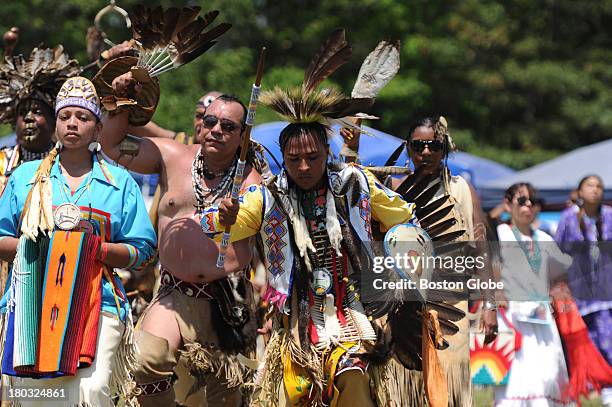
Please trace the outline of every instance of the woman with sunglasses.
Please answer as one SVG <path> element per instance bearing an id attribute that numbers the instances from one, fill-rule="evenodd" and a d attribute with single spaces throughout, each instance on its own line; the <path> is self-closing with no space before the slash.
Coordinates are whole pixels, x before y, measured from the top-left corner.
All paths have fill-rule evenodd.
<path id="1" fill-rule="evenodd" d="M 451 233 L 461 230 L 465 230 L 464 234 L 455 238 L 456 241 L 465 241 L 472 245 L 477 241 L 485 242 L 486 229 L 479 201 L 469 183 L 459 175 L 451 175 L 446 163 L 449 153 L 456 149 L 449 132 L 446 120 L 442 117 L 426 117 L 418 120 L 410 127 L 406 144 L 407 153 L 414 167 L 412 188 L 422 188 L 422 195 L 426 195 L 428 190 L 437 189 L 427 202 L 417 203 L 418 206 L 424 206 L 446 195 L 454 206 L 449 216 L 456 218 L 456 225 L 445 233 Z M 449 399 L 454 401 L 455 406 L 472 406 L 471 381 L 469 367 L 469 323 L 467 317 L 457 323 L 461 332 L 449 337 L 450 347 L 438 353 L 446 372 L 449 385 Z M 497 316 L 493 293 L 489 292 L 485 301 L 480 320 L 480 326 L 485 332 L 485 343 L 492 341 L 497 336 Z M 403 194 L 401 184 L 405 179 L 392 179 L 392 188 Z M 467 301 L 457 303 L 467 312 Z M 480 243 L 477 250 L 482 251 L 489 250 Z M 422 187 L 422 181 L 429 177 L 429 183 Z M 484 279 L 492 277 L 488 275 L 480 278 Z M 458 387 L 452 383 L 461 383 Z M 489 274 L 491 269 L 487 268 Z"/>
<path id="2" fill-rule="evenodd" d="M 569 286 L 580 314 L 586 325 L 585 337 L 583 341 L 591 340 L 599 353 L 606 360 L 600 362 L 612 366 L 612 245 L 612 207 L 602 204 L 604 187 L 602 179 L 596 175 L 588 175 L 580 181 L 577 192 L 578 196 L 577 203 L 564 211 L 561 215 L 555 238 L 562 251 L 573 256 L 573 262 L 568 271 Z M 602 389 L 602 400 L 605 405 L 612 405 L 612 387 Z M 592 372 L 599 355 L 591 355 L 587 368 Z M 570 370 L 574 369 L 574 362 L 581 363 L 570 358 Z M 612 381 L 611 376 L 608 381 L 608 387 Z"/>
<path id="3" fill-rule="evenodd" d="M 551 312 L 549 297 L 549 288 L 552 282 L 559 279 L 571 262 L 570 258 L 561 252 L 551 236 L 533 226 L 534 221 L 539 207 L 536 192 L 530 183 L 517 183 L 508 188 L 505 193 L 505 210 L 511 214 L 511 223 L 499 225 L 497 229 L 503 261 L 502 276 L 505 297 L 509 299 L 506 314 L 511 325 L 522 337 L 520 348 L 515 352 L 506 387 L 497 389 L 496 400 L 498 406 L 553 406 L 572 405 L 564 400 L 563 390 L 568 381 L 568 376 L 560 337 Z"/>
<path id="4" fill-rule="evenodd" d="M 451 175 L 446 164 L 447 155 L 455 149 L 445 118 L 426 117 L 415 121 L 409 130 L 407 140 L 404 146 L 414 167 L 414 173 L 406 177 L 390 179 L 392 189 L 401 194 L 408 201 L 415 201 L 417 207 L 422 208 L 433 202 L 446 196 L 448 200 L 444 205 L 451 205 L 452 209 L 445 218 L 435 223 L 440 224 L 445 220 L 454 221 L 453 225 L 437 234 L 451 236 L 451 240 L 468 242 L 480 252 L 490 252 L 485 244 L 486 228 L 483 214 L 477 197 L 467 181 L 463 177 Z M 449 402 L 456 406 L 472 406 L 471 381 L 469 367 L 468 319 L 466 317 L 457 322 L 460 332 L 447 338 L 450 344 L 449 348 L 437 353 L 446 372 L 449 388 Z M 491 342 L 497 336 L 497 315 L 493 292 L 487 292 L 480 323 L 485 332 L 485 343 Z M 398 364 L 394 364 L 392 373 L 401 387 L 421 388 L 421 372 L 409 370 Z M 341 134 L 345 143 L 341 155 L 348 161 L 356 161 L 358 157 L 359 143 L 359 133 L 348 129 L 342 129 Z M 481 279 L 493 278 L 490 267 L 486 267 Z M 467 300 L 456 304 L 454 300 L 452 305 L 458 305 L 467 312 Z M 398 157 L 402 150 L 398 149 L 392 156 Z"/>

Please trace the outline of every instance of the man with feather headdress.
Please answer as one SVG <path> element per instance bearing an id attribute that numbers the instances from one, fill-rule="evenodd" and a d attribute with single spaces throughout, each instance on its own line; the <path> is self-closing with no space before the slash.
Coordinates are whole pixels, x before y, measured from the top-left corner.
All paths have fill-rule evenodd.
<path id="1" fill-rule="evenodd" d="M 211 12 L 197 18 L 197 8 L 138 10 L 134 14 L 135 37 L 139 39 L 140 56 L 129 60 L 121 58 L 108 62 L 94 80 L 106 97 L 106 109 L 110 112 L 100 139 L 105 153 L 120 164 L 140 173 L 160 173 L 161 196 L 159 206 L 159 255 L 161 266 L 161 285 L 157 295 L 142 316 L 136 333 L 139 366 L 135 373 L 140 392 L 139 401 L 142 406 L 175 405 L 174 370 L 180 355 L 186 359 L 197 382 L 192 390 L 205 386 L 208 405 L 214 406 L 239 406 L 242 402 L 241 386 L 245 371 L 238 360 L 238 353 L 248 353 L 255 337 L 255 322 L 250 312 L 251 292 L 242 272 L 251 263 L 251 246 L 249 238 L 229 245 L 224 268 L 215 267 L 220 245 L 214 238 L 221 234 L 203 233 L 201 224 L 207 225 L 209 213 L 229 191 L 236 171 L 241 139 L 244 133 L 247 109 L 236 97 L 221 94 L 207 107 L 201 122 L 201 142 L 189 145 L 168 138 L 143 137 L 129 154 L 125 153 L 124 139 L 129 126 L 142 126 L 150 120 L 157 104 L 159 88 L 151 64 L 164 56 L 151 56 L 149 49 L 174 49 L 173 61 L 189 60 L 190 47 L 202 53 L 213 45 L 215 39 L 230 27 L 225 23 L 204 32 L 219 12 Z M 257 185 L 262 182 L 258 171 L 265 171 L 254 143 L 249 150 L 243 185 Z M 170 45 L 159 43 L 159 32 L 167 32 Z M 197 28 L 203 33 L 198 35 L 192 34 Z M 141 74 L 140 69 L 146 71 L 143 80 Z"/>
<path id="2" fill-rule="evenodd" d="M 372 105 L 372 98 L 347 98 L 334 89 L 317 90 L 317 86 L 328 76 L 347 61 L 351 53 L 343 30 L 336 30 L 313 58 L 301 87 L 288 90 L 276 89 L 262 93 L 261 101 L 291 123 L 281 131 L 279 141 L 284 160 L 284 171 L 276 178 L 268 181 L 265 186 L 249 188 L 242 198 L 239 212 L 233 216 L 229 201 L 222 201 L 209 226 L 211 232 L 219 231 L 221 222 L 233 224 L 232 239 L 237 240 L 259 233 L 264 250 L 268 281 L 265 298 L 273 307 L 273 332 L 256 379 L 255 401 L 261 405 L 322 406 L 373 406 L 399 402 L 406 394 L 390 396 L 385 385 L 385 368 L 390 352 L 387 339 L 390 327 L 371 321 L 389 316 L 400 327 L 393 315 L 398 305 L 361 299 L 361 274 L 371 272 L 362 255 L 369 256 L 367 243 L 373 239 L 374 222 L 384 231 L 398 224 L 415 222 L 414 206 L 377 182 L 373 175 L 360 166 L 328 162 L 329 121 L 353 116 Z M 421 324 L 404 336 L 415 338 L 414 349 L 420 346 Z M 414 305 L 412 316 L 418 316 Z"/>

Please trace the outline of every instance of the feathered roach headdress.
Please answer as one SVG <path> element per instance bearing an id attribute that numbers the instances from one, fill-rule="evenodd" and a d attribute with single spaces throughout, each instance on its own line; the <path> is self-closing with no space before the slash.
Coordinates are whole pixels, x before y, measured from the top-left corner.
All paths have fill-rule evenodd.
<path id="1" fill-rule="evenodd" d="M 151 119 L 159 100 L 159 83 L 156 76 L 190 62 L 208 50 L 216 43 L 216 39 L 231 28 L 231 23 L 222 23 L 205 32 L 218 15 L 219 11 L 212 11 L 198 17 L 201 7 L 188 7 L 180 9 L 175 7 L 164 10 L 161 6 L 153 9 L 138 5 L 128 14 L 132 22 L 133 36 L 140 57 L 119 57 L 108 62 L 95 76 L 94 81 L 106 110 L 111 113 L 125 107 L 130 110 L 130 123 L 134 125 L 144 125 Z M 112 79 L 131 70 L 135 79 L 144 85 L 139 97 L 120 97 L 113 94 Z"/>
<path id="2" fill-rule="evenodd" d="M 334 31 L 313 58 L 305 74 L 303 83 L 301 87 L 286 90 L 276 87 L 270 91 L 263 92 L 260 98 L 261 102 L 276 112 L 285 120 L 291 123 L 307 123 L 318 122 L 323 123 L 355 115 L 369 108 L 374 102 L 374 98 L 348 98 L 335 89 L 316 90 L 318 86 L 330 75 L 347 62 L 351 54 L 351 49 L 346 40 L 344 29 L 339 29 Z"/>
<path id="3" fill-rule="evenodd" d="M 52 49 L 33 49 L 27 61 L 22 55 L 6 57 L 4 64 L 0 64 L 0 123 L 14 123 L 18 105 L 26 99 L 39 99 L 53 109 L 58 91 L 67 78 L 77 75 L 81 71 L 77 61 L 68 57 L 63 51 L 63 47 L 59 45 Z"/>

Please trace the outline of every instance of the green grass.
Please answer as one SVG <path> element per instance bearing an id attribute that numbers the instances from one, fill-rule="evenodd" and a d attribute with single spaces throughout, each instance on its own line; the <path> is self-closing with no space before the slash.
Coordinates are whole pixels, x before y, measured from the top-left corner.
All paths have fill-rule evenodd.
<path id="1" fill-rule="evenodd" d="M 474 407 L 490 407 L 494 405 L 494 393 L 492 387 L 474 386 Z M 604 407 L 603 403 L 602 403 L 600 398 L 593 395 L 589 400 L 583 398 L 582 407 Z"/>

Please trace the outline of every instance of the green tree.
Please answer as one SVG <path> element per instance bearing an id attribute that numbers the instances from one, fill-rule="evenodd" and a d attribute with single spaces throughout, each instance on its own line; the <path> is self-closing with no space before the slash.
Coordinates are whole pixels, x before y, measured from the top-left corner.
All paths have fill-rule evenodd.
<path id="1" fill-rule="evenodd" d="M 459 147 L 466 151 L 491 158 L 517 168 L 529 166 L 567 150 L 608 138 L 612 134 L 611 77 L 609 62 L 612 58 L 610 27 L 612 0 L 586 1 L 557 0 L 548 2 L 472 0 L 459 1 L 421 0 L 308 0 L 274 1 L 270 0 L 156 1 L 146 0 L 145 5 L 181 6 L 199 4 L 206 10 L 220 9 L 218 20 L 231 22 L 234 26 L 209 52 L 186 66 L 160 77 L 162 96 L 154 120 L 163 126 L 176 130 L 189 130 L 195 102 L 201 94 L 212 89 L 233 93 L 246 100 L 250 92 L 259 48 L 265 44 L 268 48 L 263 87 L 298 85 L 311 57 L 333 28 L 345 27 L 353 50 L 352 60 L 333 75 L 328 84 L 349 93 L 362 60 L 381 39 L 401 40 L 401 69 L 396 78 L 382 91 L 372 112 L 382 118 L 371 125 L 395 135 L 404 136 L 411 122 L 421 115 L 440 114 L 446 116 Z M 96 14 L 107 3 L 102 1 L 67 0 L 59 1 L 26 0 L 5 3 L 0 11 L 0 30 L 15 25 L 21 27 L 21 38 L 16 52 L 26 52 L 43 41 L 49 47 L 61 42 L 67 51 L 84 65 L 88 62 L 85 51 L 85 34 Z M 110 38 L 117 42 L 129 38 L 129 33 L 118 16 L 107 16 L 103 22 Z M 261 108 L 256 119 L 259 123 L 277 119 L 273 113 Z M 137 3 L 133 0 L 119 0 L 119 5 L 127 10 Z"/>

